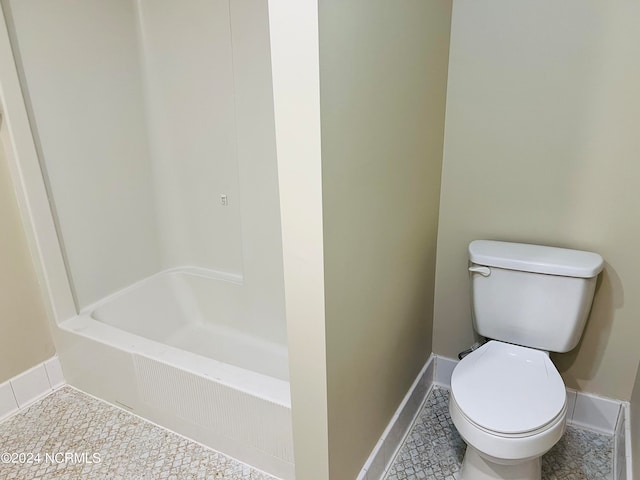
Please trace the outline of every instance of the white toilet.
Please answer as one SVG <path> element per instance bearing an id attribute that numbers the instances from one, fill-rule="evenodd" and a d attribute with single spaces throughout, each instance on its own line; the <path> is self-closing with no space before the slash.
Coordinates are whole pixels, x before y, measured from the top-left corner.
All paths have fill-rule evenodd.
<path id="1" fill-rule="evenodd" d="M 467 445 L 459 480 L 541 480 L 541 456 L 554 446 L 564 433 L 567 409 L 566 392 L 563 381 L 549 357 L 549 352 L 567 352 L 576 346 L 582 334 L 592 302 L 597 277 L 604 265 L 600 254 L 543 246 L 483 240 L 475 240 L 469 246 L 474 324 L 477 333 L 491 340 L 462 359 L 453 371 L 449 409 L 454 424 Z"/>

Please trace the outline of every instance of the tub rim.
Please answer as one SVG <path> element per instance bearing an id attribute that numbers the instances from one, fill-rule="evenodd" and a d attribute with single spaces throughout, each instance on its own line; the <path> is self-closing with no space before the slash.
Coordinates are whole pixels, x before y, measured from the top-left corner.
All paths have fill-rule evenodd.
<path id="1" fill-rule="evenodd" d="M 83 313 L 59 323 L 59 327 L 66 331 L 124 351 L 130 354 L 149 358 L 240 391 L 258 398 L 263 399 L 284 407 L 291 408 L 290 385 L 287 381 L 259 373 L 155 341 L 123 330 L 92 318 L 89 313 Z"/>

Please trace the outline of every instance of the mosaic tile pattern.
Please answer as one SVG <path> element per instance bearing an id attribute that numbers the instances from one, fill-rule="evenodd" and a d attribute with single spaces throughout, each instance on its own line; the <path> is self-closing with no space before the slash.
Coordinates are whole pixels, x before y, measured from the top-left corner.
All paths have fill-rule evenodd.
<path id="1" fill-rule="evenodd" d="M 569 426 L 563 437 L 553 449 L 543 456 L 542 468 L 543 472 L 543 479 L 547 480 L 590 480 L 613 479 L 613 437 Z"/>
<path id="2" fill-rule="evenodd" d="M 147 422 L 135 416 L 86 395 L 69 387 L 64 387 L 0 424 L 0 478 L 4 480 L 187 480 L 276 480 L 271 476 L 255 470 L 246 465 Z M 29 458 L 16 458 L 16 463 L 7 463 L 7 453 L 22 453 L 35 455 Z M 65 453 L 77 454 L 75 457 L 64 457 Z"/>
<path id="3" fill-rule="evenodd" d="M 466 445 L 459 435 L 449 415 L 448 406 L 449 390 L 438 387 L 434 387 L 386 475 L 384 480 L 457 480 Z M 569 426 L 564 436 L 543 458 L 542 467 L 542 480 L 604 480 L 613 478 L 613 437 L 599 434 Z"/>
<path id="4" fill-rule="evenodd" d="M 440 479 L 453 480 L 461 465 L 466 445 L 459 435 L 449 416 L 448 405 L 449 391 L 435 386 L 431 392 L 388 472 L 385 480 L 395 480 Z"/>

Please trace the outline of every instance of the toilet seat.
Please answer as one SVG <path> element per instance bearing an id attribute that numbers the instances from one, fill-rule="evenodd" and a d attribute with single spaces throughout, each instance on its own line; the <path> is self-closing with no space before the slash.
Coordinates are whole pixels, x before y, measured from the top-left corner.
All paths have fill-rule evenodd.
<path id="1" fill-rule="evenodd" d="M 516 464 L 540 457 L 555 445 L 563 435 L 566 424 L 566 417 L 567 409 L 566 404 L 558 416 L 550 423 L 544 427 L 527 434 L 515 435 L 502 435 L 487 431 L 471 421 L 462 413 L 453 396 L 450 395 L 449 410 L 454 425 L 468 446 L 473 448 L 483 457 L 494 463 L 503 465 Z"/>
<path id="2" fill-rule="evenodd" d="M 546 353 L 542 351 L 496 341 L 490 341 L 464 358 L 454 369 L 451 382 L 451 394 L 457 408 L 467 421 L 489 434 L 513 438 L 534 435 L 557 423 L 558 417 L 566 414 L 566 390 L 561 377 Z"/>
<path id="3" fill-rule="evenodd" d="M 455 409 L 457 412 L 457 417 L 464 422 L 470 427 L 486 435 L 506 440 L 513 439 L 525 439 L 539 435 L 556 426 L 560 422 L 564 422 L 566 415 L 566 409 L 562 409 L 557 416 L 542 426 L 534 430 L 518 433 L 509 434 L 507 433 L 501 433 L 484 428 L 465 415 L 457 403 L 453 394 L 450 399 L 450 409 Z"/>

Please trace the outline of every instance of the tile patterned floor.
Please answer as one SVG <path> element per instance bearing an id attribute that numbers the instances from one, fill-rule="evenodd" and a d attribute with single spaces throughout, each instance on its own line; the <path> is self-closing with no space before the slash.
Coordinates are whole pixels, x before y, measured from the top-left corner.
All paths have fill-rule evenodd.
<path id="1" fill-rule="evenodd" d="M 157 480 L 275 480 L 274 478 L 111 406 L 68 387 L 63 388 L 0 424 L 0 480 Z M 448 390 L 435 387 L 429 397 L 385 478 L 389 480 L 455 480 L 466 447 L 453 425 L 448 413 Z M 583 430 L 569 427 L 563 438 L 543 459 L 543 480 L 600 480 L 612 478 L 613 438 Z M 34 454 L 40 453 L 40 457 L 16 459 L 17 463 L 6 463 L 6 453 L 21 453 Z M 63 453 L 76 453 L 80 458 L 64 459 Z"/>
<path id="2" fill-rule="evenodd" d="M 0 479 L 5 480 L 186 480 L 275 480 L 274 478 L 223 455 L 147 422 L 139 418 L 79 392 L 69 387 L 64 387 L 0 424 Z M 34 455 L 40 452 L 40 457 L 16 458 L 17 463 L 6 463 L 8 454 L 21 452 Z M 65 453 L 78 454 L 75 458 L 63 458 Z"/>
<path id="3" fill-rule="evenodd" d="M 386 476 L 384 480 L 456 480 L 466 446 L 451 421 L 448 410 L 449 391 L 435 386 L 430 395 Z M 542 472 L 542 480 L 604 480 L 613 478 L 613 437 L 607 436 L 576 428 L 569 427 L 559 443 L 543 457 Z"/>

